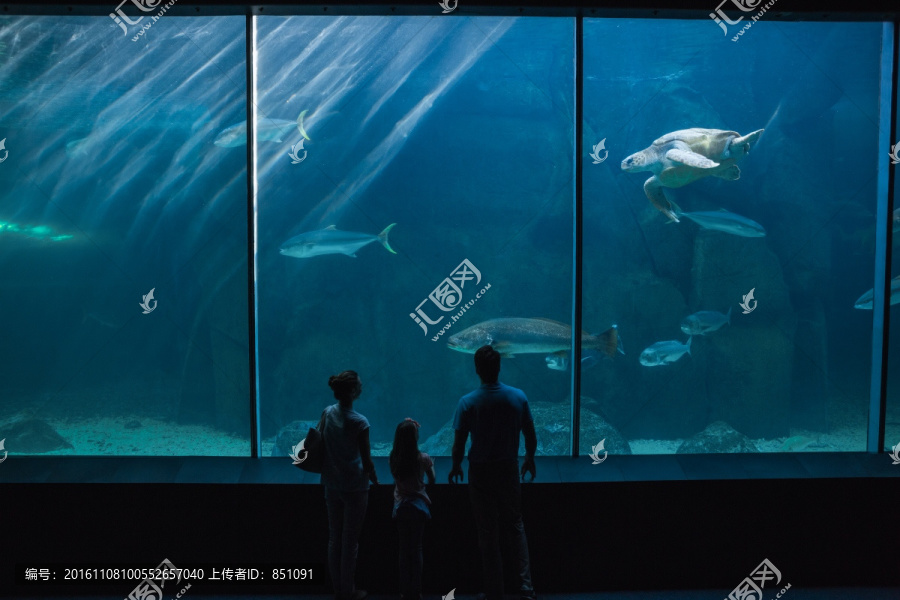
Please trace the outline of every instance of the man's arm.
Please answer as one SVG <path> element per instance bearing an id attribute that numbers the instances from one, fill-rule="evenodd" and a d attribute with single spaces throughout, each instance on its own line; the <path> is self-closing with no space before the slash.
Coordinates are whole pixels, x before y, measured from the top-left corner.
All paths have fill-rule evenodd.
<path id="1" fill-rule="evenodd" d="M 452 450 L 452 467 L 448 479 L 448 483 L 455 483 L 454 478 L 458 476 L 461 480 L 464 477 L 461 465 L 464 456 L 468 433 L 467 431 L 456 430 Z"/>
<path id="2" fill-rule="evenodd" d="M 531 480 L 533 481 L 536 475 L 536 468 L 534 462 L 534 457 L 537 446 L 536 434 L 533 420 L 526 420 L 522 426 L 522 432 L 524 436 L 526 456 L 521 469 L 521 475 L 524 482 L 526 472 L 531 472 Z"/>

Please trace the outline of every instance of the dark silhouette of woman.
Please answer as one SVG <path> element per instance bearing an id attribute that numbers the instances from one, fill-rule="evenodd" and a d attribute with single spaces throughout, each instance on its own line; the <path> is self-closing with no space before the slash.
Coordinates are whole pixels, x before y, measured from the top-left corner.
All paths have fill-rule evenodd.
<path id="1" fill-rule="evenodd" d="M 353 410 L 353 403 L 360 395 L 362 387 L 361 381 L 356 371 L 348 370 L 329 378 L 329 384 L 338 402 L 324 409 L 319 425 L 324 441 L 326 454 L 322 470 L 321 482 L 325 487 L 325 495 L 329 524 L 328 560 L 336 600 L 363 600 L 368 595 L 365 590 L 355 589 L 354 581 L 359 537 L 367 507 L 369 482 L 378 483 L 371 456 L 369 436 L 369 423 L 365 416 Z"/>

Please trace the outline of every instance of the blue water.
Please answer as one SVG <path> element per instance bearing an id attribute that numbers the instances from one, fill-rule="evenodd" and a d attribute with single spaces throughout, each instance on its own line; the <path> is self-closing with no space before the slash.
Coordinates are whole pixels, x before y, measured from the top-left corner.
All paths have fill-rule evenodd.
<path id="1" fill-rule="evenodd" d="M 593 420 L 583 419 L 582 446 L 596 444 L 594 424 L 601 417 L 627 440 L 682 441 L 720 420 L 772 451 L 791 436 L 806 435 L 824 450 L 863 450 L 869 390 L 872 312 L 852 308 L 856 298 L 873 286 L 877 163 L 887 150 L 878 147 L 880 23 L 780 23 L 763 18 L 734 42 L 712 21 L 587 19 L 584 25 L 584 214 L 583 325 L 592 334 L 617 324 L 626 354 L 586 363 L 581 391 Z M 368 417 L 380 453 L 404 416 L 422 422 L 421 441 L 445 428 L 461 395 L 478 385 L 471 356 L 447 349 L 446 338 L 486 319 L 523 316 L 571 322 L 574 110 L 574 21 L 562 18 L 316 17 L 257 19 L 256 111 L 262 128 L 268 118 L 295 122 L 302 111 L 308 140 L 289 128 L 281 141 L 258 141 L 256 201 L 257 368 L 261 435 L 268 440 L 292 420 L 315 420 L 330 399 L 328 375 L 354 368 L 365 384 L 357 409 Z M 216 147 L 215 136 L 247 115 L 243 17 L 188 18 L 166 15 L 135 41 L 109 18 L 6 17 L 0 20 L 0 133 L 10 157 L 0 165 L 0 220 L 36 232 L 0 231 L 0 304 L 5 324 L 0 421 L 28 407 L 47 420 L 143 415 L 164 420 L 178 436 L 184 424 L 208 425 L 201 453 L 215 453 L 217 436 L 249 437 L 247 191 L 246 146 Z M 732 182 L 710 176 L 665 193 L 685 211 L 727 210 L 762 224 L 768 235 L 756 239 L 703 230 L 687 219 L 673 225 L 649 203 L 642 186 L 651 173 L 625 173 L 618 164 L 666 133 L 696 127 L 762 134 Z M 570 372 L 548 369 L 544 353 L 504 359 L 501 380 L 525 390 L 535 410 L 542 453 L 565 453 Z M 435 342 L 441 324 L 422 329 L 410 315 L 466 258 L 482 278 L 461 290 L 465 302 L 490 283 L 490 288 Z M 333 225 L 343 231 L 376 234 L 393 222 L 390 253 L 376 241 L 356 253 L 294 258 L 278 253 L 287 238 Z M 655 341 L 686 340 L 678 325 L 693 312 L 732 308 L 731 324 L 692 341 L 691 354 L 667 366 L 643 367 L 637 357 Z M 759 307 L 745 316 L 737 304 L 753 288 Z M 137 304 L 152 288 L 159 306 L 146 315 Z M 597 165 L 588 154 L 603 139 L 608 156 Z M 450 453 L 436 441 L 432 453 Z"/>

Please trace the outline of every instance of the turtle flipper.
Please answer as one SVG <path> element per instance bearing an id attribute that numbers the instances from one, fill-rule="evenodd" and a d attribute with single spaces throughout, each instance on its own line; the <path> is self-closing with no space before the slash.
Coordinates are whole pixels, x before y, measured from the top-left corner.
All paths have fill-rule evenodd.
<path id="1" fill-rule="evenodd" d="M 687 150 L 673 148 L 666 152 L 666 159 L 678 163 L 691 167 L 703 169 L 711 169 L 719 166 L 719 164 L 697 153 Z"/>
<path id="2" fill-rule="evenodd" d="M 739 180 L 741 172 L 737 165 L 733 165 L 719 173 L 715 173 L 714 176 L 730 181 Z"/>
<path id="3" fill-rule="evenodd" d="M 674 210 L 672 205 L 665 196 L 662 188 L 659 184 L 656 177 L 651 177 L 644 183 L 644 191 L 651 203 L 656 208 L 671 220 L 669 221 L 680 222 Z"/>

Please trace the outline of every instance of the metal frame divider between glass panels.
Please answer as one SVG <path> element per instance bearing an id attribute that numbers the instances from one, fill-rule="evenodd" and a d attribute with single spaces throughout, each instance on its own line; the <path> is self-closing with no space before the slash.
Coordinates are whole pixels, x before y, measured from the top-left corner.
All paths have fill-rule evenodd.
<path id="1" fill-rule="evenodd" d="M 257 355 L 256 298 L 256 275 L 257 269 L 256 236 L 257 196 L 256 165 L 256 133 L 255 129 L 256 109 L 256 78 L 255 67 L 256 53 L 255 16 L 247 15 L 245 19 L 246 27 L 246 64 L 247 166 L 247 184 L 248 192 L 247 215 L 248 239 L 248 261 L 249 359 L 250 441 L 252 458 L 260 458 L 261 447 L 258 390 Z"/>
<path id="2" fill-rule="evenodd" d="M 572 457 L 578 457 L 580 444 L 580 406 L 581 372 L 582 290 L 583 242 L 583 88 L 583 16 L 579 14 L 575 19 L 574 43 L 575 47 L 575 113 L 574 167 L 575 187 L 573 219 L 573 287 L 572 316 L 571 385 L 571 408 L 570 453 Z"/>
<path id="3" fill-rule="evenodd" d="M 890 147 L 896 138 L 898 24 L 897 20 L 883 25 L 882 41 L 879 130 L 876 227 L 875 263 L 873 301 L 872 356 L 867 441 L 867 452 L 880 453 L 884 447 L 888 358 L 892 234 L 892 216 L 894 204 L 894 171 L 884 154 L 885 149 Z"/>

